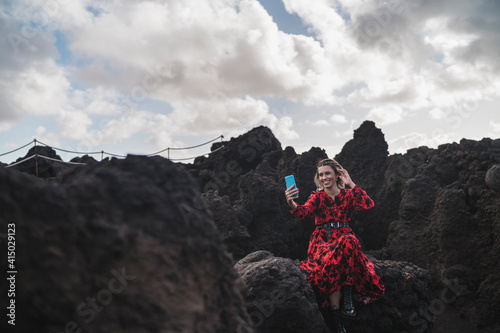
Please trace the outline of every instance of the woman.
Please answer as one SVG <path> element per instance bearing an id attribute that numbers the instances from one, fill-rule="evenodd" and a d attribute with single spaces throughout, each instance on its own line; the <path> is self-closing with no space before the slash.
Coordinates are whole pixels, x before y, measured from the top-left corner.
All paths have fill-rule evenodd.
<path id="1" fill-rule="evenodd" d="M 370 197 L 359 187 L 353 182 L 348 173 L 339 163 L 332 159 L 324 159 L 318 163 L 314 180 L 318 188 L 317 191 L 313 191 L 304 206 L 298 204 L 293 200 L 300 190 L 293 185 L 285 191 L 287 201 L 293 215 L 301 219 L 314 215 L 316 227 L 310 238 L 307 258 L 301 264 L 301 268 L 306 274 L 311 285 L 318 289 L 322 298 L 323 306 L 330 306 L 334 314 L 335 325 L 338 332 L 345 332 L 341 317 L 353 318 L 355 314 L 353 298 L 363 304 L 367 304 L 376 300 L 384 294 L 385 287 L 379 276 L 375 273 L 374 266 L 361 251 L 360 244 L 349 225 L 352 210 L 366 210 L 372 208 L 374 204 Z M 340 306 L 341 293 L 343 297 L 342 310 Z M 344 186 L 350 187 L 348 191 Z"/>

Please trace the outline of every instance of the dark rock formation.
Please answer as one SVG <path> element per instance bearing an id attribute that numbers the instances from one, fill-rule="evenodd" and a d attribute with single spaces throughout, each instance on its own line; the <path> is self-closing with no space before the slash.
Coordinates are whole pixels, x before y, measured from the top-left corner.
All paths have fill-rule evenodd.
<path id="1" fill-rule="evenodd" d="M 42 158 L 43 156 L 63 162 L 62 160 L 51 147 L 43 146 L 33 146 L 25 156 L 17 159 L 14 163 L 19 162 L 31 156 L 38 155 L 31 159 L 12 167 L 13 169 L 45 179 L 57 177 L 74 166 Z"/>
<path id="2" fill-rule="evenodd" d="M 74 157 L 74 158 L 70 160 L 70 162 L 77 163 L 82 163 L 90 165 L 93 165 L 99 163 L 98 161 L 93 158 L 94 157 L 87 155 L 85 155 L 81 157 Z M 107 162 L 109 159 L 110 158 L 106 158 L 101 161 L 102 162 Z"/>
<path id="3" fill-rule="evenodd" d="M 309 284 L 299 266 L 298 260 L 294 261 L 290 259 L 277 257 L 266 251 L 257 251 L 240 260 L 235 266 L 242 278 L 249 291 L 247 297 L 247 308 L 255 331 L 260 333 L 327 332 L 335 332 L 332 321 L 332 312 L 328 309 L 322 309 L 320 314 L 313 290 Z M 408 263 L 388 261 L 383 261 L 372 259 L 377 269 L 378 274 L 382 277 L 386 285 L 386 293 L 382 299 L 369 305 L 358 307 L 357 319 L 353 321 L 345 320 L 345 325 L 349 332 L 353 333 L 362 332 L 386 332 L 390 333 L 405 332 L 431 332 L 435 314 L 429 305 L 431 299 L 430 288 L 431 279 L 426 271 Z"/>
<path id="4" fill-rule="evenodd" d="M 257 166 L 261 164 L 267 155 L 272 152 L 281 152 L 281 144 L 267 127 L 259 127 L 229 142 L 217 143 L 212 146 L 212 150 L 218 149 L 222 143 L 224 148 L 212 154 L 209 158 L 203 157 L 198 157 L 194 163 L 196 172 L 195 173 L 201 185 L 202 192 L 207 192 L 210 190 L 217 191 L 220 196 L 229 195 L 231 201 L 238 199 L 239 195 L 238 181 L 239 177 L 255 170 Z"/>
<path id="5" fill-rule="evenodd" d="M 15 224 L 16 255 L 14 264 L 17 271 L 15 284 L 16 328 L 19 332 L 139 332 L 235 332 L 249 321 L 244 302 L 243 286 L 223 245 L 220 236 L 204 206 L 195 184 L 184 167 L 159 157 L 151 158 L 130 156 L 123 160 L 113 159 L 107 163 L 77 168 L 61 177 L 60 183 L 47 183 L 37 178 L 0 167 L 0 204 L 2 232 L 7 232 L 8 224 Z M 0 283 L 1 290 L 6 293 L 0 299 L 0 305 L 4 314 L 0 327 L 3 332 L 11 331 L 6 319 L 8 281 L 3 277 Z M 7 245 L 2 247 L 0 270 L 7 272 Z"/>
<path id="6" fill-rule="evenodd" d="M 388 160 L 388 146 L 380 129 L 376 128 L 372 121 L 365 121 L 354 133 L 353 139 L 347 142 L 340 153 L 334 157 L 345 169 L 349 171 L 351 178 L 369 194 L 372 198 L 376 198 L 378 193 L 383 188 Z M 378 249 L 384 247 L 386 242 L 388 225 L 391 220 L 387 218 L 387 212 L 393 211 L 393 201 L 386 200 L 382 201 L 376 201 L 375 208 L 361 214 L 353 213 L 353 227 L 368 249 Z"/>
<path id="7" fill-rule="evenodd" d="M 202 192 L 207 206 L 212 212 L 214 220 L 220 231 L 225 242 L 235 259 L 239 259 L 256 250 L 268 250 L 278 256 L 297 258 L 305 256 L 309 237 L 314 227 L 314 220 L 300 221 L 289 214 L 289 208 L 284 197 L 284 176 L 294 173 L 302 194 L 298 202 L 305 202 L 310 192 L 315 188 L 312 179 L 317 161 L 326 157 L 325 151 L 313 147 L 309 152 L 298 156 L 290 146 L 281 151 L 281 146 L 270 130 L 264 127 L 259 127 L 239 137 L 223 143 L 224 149 L 217 151 L 208 158 L 198 158 L 193 165 L 188 165 L 189 170 L 199 182 L 199 187 Z M 212 150 L 218 149 L 220 142 L 213 146 Z"/>
<path id="8" fill-rule="evenodd" d="M 297 263 L 290 259 L 277 257 L 266 251 L 258 251 L 250 254 L 236 263 L 235 268 L 242 278 L 248 290 L 247 301 L 247 309 L 255 332 L 264 333 L 296 333 L 309 332 L 326 333 L 330 332 L 323 319 L 318 309 L 313 291 Z"/>
<path id="9" fill-rule="evenodd" d="M 419 301 L 423 308 L 417 312 L 418 317 L 409 317 L 412 311 L 398 305 L 390 324 L 379 322 L 373 330 L 383 331 L 391 327 L 395 330 L 404 330 L 398 318 L 409 321 L 412 330 L 423 317 L 427 324 L 432 316 L 441 313 L 439 306 L 454 307 L 474 325 L 500 332 L 500 323 L 494 318 L 500 311 L 500 162 L 500 139 L 466 140 L 441 146 L 436 149 L 421 147 L 408 150 L 405 154 L 388 155 L 383 133 L 372 122 L 366 121 L 356 130 L 353 137 L 335 157 L 349 172 L 356 183 L 364 189 L 375 201 L 374 209 L 352 215 L 353 230 L 363 245 L 363 250 L 379 259 L 400 261 L 390 265 L 395 271 L 412 266 L 401 262 L 410 262 L 428 271 L 434 282 L 433 298 L 428 305 L 420 295 Z M 207 207 L 224 243 L 236 261 L 257 250 L 268 250 L 278 257 L 301 259 L 305 257 L 309 239 L 314 227 L 313 219 L 299 220 L 291 216 L 284 195 L 284 176 L 294 174 L 300 191 L 299 203 L 304 203 L 315 186 L 313 180 L 316 162 L 327 157 L 324 150 L 315 147 L 299 155 L 290 146 L 284 149 L 268 128 L 258 127 L 245 134 L 212 146 L 213 153 L 208 157 L 197 158 L 194 163 L 185 166 L 196 181 L 193 186 L 203 194 L 181 211 L 184 215 L 197 216 L 197 212 Z M 68 188 L 79 188 L 70 182 L 71 176 L 65 176 L 59 162 L 48 162 L 47 171 L 40 171 L 42 177 L 56 177 L 63 182 L 64 193 L 59 197 L 61 201 L 66 199 Z M 5 211 L 17 210 L 15 217 L 23 221 L 33 219 L 37 224 L 49 218 L 48 214 L 41 220 L 34 212 L 23 215 L 12 200 L 8 198 Z M 95 164 L 93 178 L 104 177 L 100 167 L 119 163 L 110 161 L 95 162 L 85 157 L 79 160 Z M 75 219 L 65 206 L 59 218 L 71 221 Z M 106 184 L 123 184 L 122 176 L 110 176 Z M 86 196 L 91 203 L 104 189 L 92 189 L 98 194 Z M 77 215 L 88 207 L 79 203 L 75 209 Z M 43 196 L 45 192 L 36 189 L 41 185 L 34 185 L 33 191 Z M 33 164 L 23 172 L 34 174 Z M 116 211 L 111 217 L 115 219 L 123 215 Z M 82 178 L 76 178 L 75 182 L 85 183 Z M 43 212 L 44 208 L 35 205 L 36 209 Z M 24 178 L 30 182 L 35 182 L 34 178 Z M 153 174 L 163 171 L 148 170 Z M 37 196 L 30 194 L 31 202 Z M 89 215 L 94 206 L 88 206 Z M 116 187 L 111 193 L 118 195 Z M 12 190 L 15 194 L 24 190 Z M 430 306 L 431 312 L 423 311 Z"/>
<path id="10" fill-rule="evenodd" d="M 418 152 L 420 161 L 409 175 L 403 186 L 397 219 L 391 224 L 388 236 L 388 249 L 393 259 L 410 261 L 429 270 L 438 286 L 450 280 L 465 286 L 455 303 L 465 316 L 474 324 L 500 330 L 500 325 L 494 316 L 500 309 L 500 284 L 498 278 L 500 270 L 500 195 L 496 188 L 498 177 L 497 165 L 500 161 L 500 148 L 490 138 L 479 141 L 463 140 L 459 143 L 441 145 L 438 149 L 423 149 Z"/>
<path id="11" fill-rule="evenodd" d="M 461 286 L 450 304 L 460 309 L 462 315 L 476 325 L 499 329 L 499 325 L 493 318 L 500 310 L 498 277 L 500 270 L 500 195 L 499 188 L 500 140 L 484 139 L 480 141 L 463 140 L 459 143 L 443 145 L 436 149 L 421 147 L 408 150 L 405 154 L 388 155 L 383 133 L 367 120 L 355 133 L 354 137 L 335 158 L 349 171 L 354 181 L 368 192 L 375 202 L 375 209 L 353 215 L 353 229 L 366 250 L 370 250 L 380 259 L 390 259 L 413 263 L 429 271 L 435 283 L 435 292 L 440 293 L 451 283 Z M 299 259 L 304 258 L 309 238 L 314 226 L 312 219 L 303 221 L 292 218 L 284 199 L 284 176 L 294 173 L 301 193 L 298 203 L 303 203 L 314 188 L 313 178 L 317 161 L 327 156 L 323 150 L 315 148 L 298 156 L 290 146 L 283 150 L 266 128 L 261 127 L 223 143 L 225 147 L 208 158 L 203 158 L 188 166 L 192 174 L 200 180 L 200 188 L 229 249 L 236 259 L 257 250 L 269 250 L 277 256 Z M 252 148 L 252 142 L 261 143 L 245 155 L 249 161 L 244 158 L 239 147 Z M 217 212 L 218 207 L 222 207 L 228 214 Z"/>
<path id="12" fill-rule="evenodd" d="M 486 185 L 492 189 L 500 193 L 500 164 L 496 164 L 491 166 L 488 170 L 486 174 L 485 181 Z"/>
<path id="13" fill-rule="evenodd" d="M 400 262 L 371 259 L 377 272 L 384 282 L 386 289 L 384 296 L 379 300 L 366 306 L 358 306 L 356 320 L 346 321 L 346 327 L 351 333 L 372 332 L 402 333 L 407 332 L 432 332 L 433 323 L 437 314 L 432 307 L 434 301 L 431 298 L 431 277 L 427 271 L 417 266 L 407 262 Z"/>

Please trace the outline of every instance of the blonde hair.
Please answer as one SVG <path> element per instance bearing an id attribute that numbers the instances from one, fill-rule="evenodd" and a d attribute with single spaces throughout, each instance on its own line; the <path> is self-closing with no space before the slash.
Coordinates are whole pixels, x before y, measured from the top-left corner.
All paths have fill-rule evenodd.
<path id="1" fill-rule="evenodd" d="M 314 177 L 314 181 L 317 187 L 317 190 L 323 190 L 323 187 L 320 181 L 318 171 L 319 167 L 324 166 L 329 166 L 333 169 L 336 176 L 336 183 L 338 188 L 341 189 L 345 188 L 345 183 L 338 177 L 340 174 L 338 170 L 339 169 L 343 169 L 342 167 L 336 160 L 332 159 L 324 159 L 320 161 L 319 161 L 316 166 L 316 172 Z"/>

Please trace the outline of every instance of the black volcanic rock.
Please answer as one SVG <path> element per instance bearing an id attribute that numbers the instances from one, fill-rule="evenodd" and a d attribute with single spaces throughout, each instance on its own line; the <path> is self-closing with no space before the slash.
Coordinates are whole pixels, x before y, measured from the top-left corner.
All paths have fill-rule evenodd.
<path id="1" fill-rule="evenodd" d="M 70 162 L 77 163 L 82 163 L 90 165 L 99 163 L 98 161 L 93 158 L 94 157 L 87 155 L 85 155 L 81 157 L 76 157 L 70 160 Z M 108 158 L 106 158 L 101 161 L 102 162 L 106 162 L 110 159 Z"/>
<path id="2" fill-rule="evenodd" d="M 211 150 L 216 150 L 221 144 L 225 147 L 207 157 L 198 158 L 193 165 L 187 166 L 194 177 L 198 179 L 200 189 L 226 244 L 236 260 L 252 252 L 259 250 L 268 250 L 276 255 L 297 258 L 305 256 L 309 237 L 314 227 L 313 219 L 299 221 L 290 214 L 284 195 L 285 186 L 284 177 L 290 174 L 296 175 L 297 183 L 302 192 L 298 202 L 305 202 L 310 192 L 315 189 L 313 179 L 316 163 L 327 156 L 324 151 L 316 147 L 301 155 L 297 155 L 291 146 L 282 151 L 281 145 L 267 127 L 258 127 L 245 134 L 226 142 L 215 144 Z"/>
<path id="3" fill-rule="evenodd" d="M 497 277 L 500 270 L 500 218 L 500 195 L 494 188 L 496 167 L 500 161 L 500 148 L 493 145 L 489 138 L 481 141 L 463 140 L 459 144 L 455 143 L 440 146 L 437 150 L 429 149 L 422 154 L 421 162 L 415 164 L 409 178 L 403 186 L 397 219 L 393 221 L 389 229 L 387 247 L 393 259 L 409 261 L 428 269 L 438 286 L 446 285 L 447 281 L 455 281 L 463 286 L 462 291 L 453 302 L 472 323 L 498 330 L 500 327 L 493 314 L 500 309 L 500 294 Z"/>
<path id="4" fill-rule="evenodd" d="M 206 209 L 195 184 L 184 167 L 159 157 L 129 156 L 123 160 L 113 159 L 107 163 L 77 168 L 61 177 L 61 183 L 47 183 L 35 177 L 0 167 L 0 181 L 2 188 L 0 202 L 2 233 L 15 226 L 16 308 L 16 328 L 20 332 L 176 332 L 238 332 L 249 319 L 245 308 L 242 283 L 232 266 L 232 262 Z M 5 294 L 0 300 L 0 305 L 4 310 L 4 317 L 0 326 L 3 332 L 10 331 L 5 315 L 8 300 L 6 296 L 7 282 L 4 275 L 0 285 Z M 1 271 L 7 272 L 6 244 L 1 253 Z"/>
<path id="5" fill-rule="evenodd" d="M 116 256 L 137 259 L 131 267 L 150 272 L 150 267 L 178 261 L 162 258 L 159 252 L 171 253 L 164 241 L 148 262 L 141 264 L 134 244 L 141 244 L 140 251 L 148 247 L 130 235 L 151 227 L 148 244 L 169 239 L 169 244 L 180 250 L 180 258 L 193 246 L 192 233 L 199 234 L 198 224 L 181 235 L 189 240 L 185 247 L 170 239 L 162 222 L 177 219 L 170 195 L 189 201 L 176 206 L 183 219 L 200 219 L 216 226 L 225 245 L 236 261 L 258 250 L 270 251 L 278 258 L 301 259 L 305 257 L 310 236 L 315 226 L 312 218 L 301 221 L 291 215 L 284 196 L 284 176 L 294 174 L 300 190 L 299 203 L 304 203 L 315 186 L 313 180 L 316 162 L 327 157 L 324 150 L 316 147 L 298 155 L 291 146 L 284 149 L 268 128 L 258 127 L 245 134 L 212 146 L 213 153 L 208 157 L 197 158 L 194 164 L 172 166 L 151 158 L 141 165 L 145 171 L 137 170 L 132 162 L 96 161 L 84 157 L 80 160 L 95 166 L 78 168 L 68 174 L 53 170 L 42 175 L 64 182 L 61 186 L 44 184 L 38 178 L 23 176 L 0 167 L 4 189 L 1 205 L 4 221 L 14 220 L 24 227 L 22 246 L 32 250 L 27 244 L 37 244 L 44 256 L 33 250 L 33 259 L 23 258 L 35 267 L 46 267 L 53 258 L 64 258 L 68 268 L 54 265 L 60 273 L 68 270 L 70 279 L 28 275 L 35 287 L 44 290 L 38 283 L 38 277 L 48 286 L 62 286 L 70 291 L 77 282 L 88 287 L 84 292 L 61 298 L 71 309 L 60 312 L 58 323 L 67 319 L 76 304 L 99 291 L 98 282 L 109 280 L 111 267 L 104 265 Z M 365 252 L 374 256 L 388 290 L 386 296 L 366 309 L 382 316 L 371 328 L 362 315 L 350 324 L 350 329 L 365 332 L 409 332 L 425 325 L 429 331 L 435 314 L 436 325 L 442 333 L 448 310 L 452 307 L 475 326 L 481 326 L 492 332 L 500 331 L 496 314 L 500 312 L 500 194 L 499 187 L 500 139 L 463 140 L 433 149 L 424 146 L 412 149 L 403 154 L 388 155 L 383 133 L 371 122 L 364 122 L 336 157 L 354 179 L 375 201 L 374 209 L 352 214 L 353 230 L 361 241 Z M 195 181 L 170 188 L 170 177 L 185 177 L 166 170 L 186 167 Z M 429 285 L 418 267 L 428 271 L 434 282 L 432 301 L 413 289 Z M 158 313 L 164 310 L 158 303 L 142 303 L 134 318 Z M 152 217 L 154 227 L 142 222 L 149 208 L 162 206 L 165 212 Z M 27 299 L 26 293 L 35 300 L 33 311 L 42 307 L 42 298 L 34 298 L 34 289 L 26 288 L 21 299 Z M 43 291 L 43 298 L 60 298 L 59 287 L 53 292 Z M 197 274 L 199 268 L 190 263 L 183 274 Z M 63 220 L 79 228 L 75 236 Z M 146 327 L 151 330 L 159 327 L 155 318 Z M 185 193 L 203 193 L 188 200 Z M 129 299 L 125 294 L 116 296 L 116 300 Z M 161 290 L 159 278 L 152 284 Z M 287 262 L 282 269 L 294 271 Z M 50 167 L 57 167 L 61 162 L 50 162 Z M 82 250 L 80 255 L 75 254 L 75 247 Z M 79 270 L 82 262 L 88 270 Z M 76 255 L 74 263 L 67 258 Z M 196 262 L 189 254 L 188 262 Z M 410 292 L 403 286 L 413 286 Z M 57 302 L 57 310 L 64 308 Z M 414 307 L 418 299 L 419 309 Z"/>
<path id="6" fill-rule="evenodd" d="M 372 122 L 366 121 L 356 130 L 353 137 L 336 157 L 350 173 L 354 181 L 374 199 L 375 207 L 370 211 L 352 213 L 353 230 L 361 241 L 364 249 L 380 259 L 389 259 L 413 263 L 429 271 L 435 282 L 435 293 L 441 293 L 450 282 L 462 286 L 451 302 L 444 305 L 456 307 L 464 317 L 476 325 L 499 329 L 493 314 L 499 311 L 498 277 L 500 257 L 500 197 L 498 189 L 498 166 L 500 162 L 500 139 L 465 140 L 431 149 L 424 146 L 408 150 L 405 154 L 388 155 L 383 133 Z M 315 186 L 313 180 L 316 162 L 327 157 L 323 149 L 315 148 L 298 155 L 292 147 L 280 148 L 274 137 L 270 137 L 267 129 L 259 127 L 244 135 L 224 143 L 224 148 L 188 167 L 191 173 L 200 180 L 200 189 L 206 193 L 213 191 L 214 205 L 208 204 L 211 210 L 223 206 L 229 214 L 213 211 L 216 224 L 226 227 L 221 229 L 223 239 L 236 260 L 256 250 L 272 251 L 277 257 L 304 259 L 310 235 L 315 226 L 312 218 L 301 221 L 292 217 L 284 199 L 284 176 L 294 173 L 301 193 L 298 202 L 303 204 Z M 266 149 L 253 149 L 254 154 L 242 156 L 240 147 L 251 148 L 249 138 L 268 137 Z M 217 184 L 217 178 L 219 186 L 206 186 L 210 182 Z M 245 164 L 245 158 L 253 157 Z M 229 151 L 221 154 L 229 146 Z"/>
<path id="7" fill-rule="evenodd" d="M 498 192 L 500 192 L 500 164 L 493 164 L 488 170 L 485 177 L 485 182 L 488 187 Z"/>
<path id="8" fill-rule="evenodd" d="M 378 249 L 384 247 L 387 236 L 388 223 L 385 215 L 396 207 L 390 207 L 391 202 L 381 202 L 377 200 L 377 195 L 384 185 L 385 172 L 388 162 L 388 146 L 385 140 L 384 135 L 380 129 L 376 127 L 374 122 L 370 121 L 365 121 L 354 133 L 353 139 L 346 143 L 339 154 L 334 157 L 349 173 L 354 182 L 359 186 L 366 191 L 369 196 L 373 198 L 376 203 L 374 209 L 358 214 L 354 211 L 352 222 L 353 228 L 367 249 Z"/>
<path id="9" fill-rule="evenodd" d="M 247 297 L 247 307 L 255 332 L 261 333 L 326 332 L 335 332 L 332 319 L 332 312 L 328 309 L 319 309 L 315 294 L 308 282 L 297 261 L 286 258 L 275 257 L 268 251 L 257 251 L 240 260 L 235 267 L 242 278 L 249 291 Z M 345 326 L 350 333 L 372 332 L 385 332 L 389 333 L 406 332 L 432 332 L 433 322 L 435 316 L 428 305 L 431 299 L 431 278 L 427 271 L 409 263 L 389 261 L 372 259 L 380 276 L 386 285 L 386 293 L 383 298 L 374 303 L 364 306 L 358 306 L 356 321 L 345 320 Z"/>
<path id="10" fill-rule="evenodd" d="M 217 191 L 220 196 L 227 195 L 233 200 L 237 200 L 239 194 L 238 183 L 237 179 L 241 176 L 256 168 L 263 160 L 268 152 L 281 151 L 281 145 L 269 128 L 261 126 L 254 129 L 236 138 L 233 138 L 228 142 L 217 143 L 212 146 L 213 153 L 208 157 L 200 157 L 196 158 L 191 171 L 199 181 L 202 192 L 206 192 L 210 190 Z M 216 151 L 222 144 L 224 148 Z"/>
<path id="11" fill-rule="evenodd" d="M 370 121 L 364 121 L 359 128 L 354 131 L 353 139 L 346 143 L 339 154 L 334 157 L 345 169 L 349 171 L 353 179 L 362 184 L 364 189 L 369 192 L 374 193 L 381 187 L 384 181 L 384 172 L 387 166 L 388 149 L 388 145 L 385 140 L 384 135 L 380 129 L 376 127 L 374 122 Z"/>
<path id="12" fill-rule="evenodd" d="M 250 236 L 246 227 L 251 223 L 251 215 L 240 205 L 232 205 L 227 195 L 222 197 L 213 191 L 208 192 L 203 194 L 203 198 L 206 206 L 212 214 L 212 217 L 216 225 L 218 230 L 224 238 L 224 243 L 226 244 L 228 251 L 238 258 L 245 256 L 251 246 Z"/>
<path id="13" fill-rule="evenodd" d="M 14 163 L 19 162 L 31 156 L 38 155 L 31 159 L 14 166 L 10 168 L 29 174 L 37 176 L 40 178 L 51 178 L 60 176 L 63 173 L 72 168 L 72 166 L 67 164 L 62 163 L 62 159 L 56 154 L 55 150 L 50 147 L 44 146 L 33 146 L 25 156 L 17 159 Z M 40 155 L 56 160 L 61 161 L 59 162 L 42 158 Z"/>
<path id="14" fill-rule="evenodd" d="M 291 259 L 276 257 L 267 251 L 258 251 L 250 254 L 236 263 L 235 268 L 243 280 L 248 290 L 247 299 L 247 308 L 251 321 L 251 326 L 259 333 L 300 333 L 305 332 L 330 333 L 318 309 L 313 291 L 297 263 L 294 263 Z"/>

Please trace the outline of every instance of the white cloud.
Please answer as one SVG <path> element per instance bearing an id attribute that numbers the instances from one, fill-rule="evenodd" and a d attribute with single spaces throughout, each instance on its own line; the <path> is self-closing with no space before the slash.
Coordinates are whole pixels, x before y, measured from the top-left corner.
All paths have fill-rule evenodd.
<path id="1" fill-rule="evenodd" d="M 4 70 L 0 76 L 0 94 L 5 102 L 1 108 L 3 117 L 14 114 L 16 118 L 23 116 L 50 116 L 55 115 L 67 109 L 69 104 L 67 93 L 70 87 L 70 82 L 66 77 L 63 69 L 50 60 L 42 60 L 30 64 L 16 71 Z"/>
<path id="2" fill-rule="evenodd" d="M 318 120 L 304 119 L 314 126 L 345 125 L 358 114 L 366 114 L 379 125 L 402 123 L 407 113 L 424 112 L 433 120 L 443 120 L 466 103 L 472 105 L 500 94 L 500 62 L 497 55 L 500 48 L 497 10 L 500 6 L 493 1 L 443 0 L 428 2 L 340 0 L 283 0 L 286 10 L 299 16 L 315 37 L 283 33 L 257 0 L 173 0 L 169 1 L 93 0 L 58 1 L 24 0 L 1 5 L 0 18 L 0 44 L 4 52 L 0 53 L 0 132 L 7 132 L 12 124 L 27 117 L 50 117 L 61 125 L 59 136 L 93 144 L 125 140 L 141 133 L 159 147 L 174 143 L 173 136 L 186 134 L 239 134 L 255 125 L 266 124 L 281 138 L 292 140 L 299 138 L 299 130 L 289 115 L 275 116 L 269 112 L 265 99 L 286 99 L 304 107 L 340 105 L 345 113 Z M 147 102 L 156 100 L 173 106 L 166 111 L 148 110 Z M 103 116 L 109 121 L 104 127 L 92 122 Z M 58 62 L 61 43 L 65 45 L 64 61 Z M 427 140 L 415 135 L 404 140 Z"/>
<path id="3" fill-rule="evenodd" d="M 319 43 L 308 37 L 284 34 L 279 29 L 258 1 L 242 1 L 234 3 L 223 0 L 207 1 L 185 1 L 175 0 L 167 3 L 122 1 L 99 3 L 102 13 L 96 17 L 80 16 L 82 9 L 67 11 L 66 15 L 80 15 L 73 26 L 69 20 L 61 24 L 66 34 L 71 37 L 69 45 L 75 56 L 93 60 L 89 65 L 95 77 L 103 78 L 109 70 L 115 71 L 117 80 L 114 84 L 123 88 L 124 79 L 141 85 L 142 79 L 151 69 L 159 67 L 174 69 L 174 77 L 163 79 L 161 85 L 149 92 L 151 97 L 165 99 L 197 98 L 208 99 L 221 96 L 233 98 L 248 94 L 282 96 L 300 99 L 331 99 L 332 83 L 323 88 L 317 83 L 328 83 L 325 68 L 329 63 L 328 59 L 321 55 L 322 49 Z M 80 72 L 80 78 L 93 79 Z M 94 65 L 99 63 L 103 64 L 99 68 Z"/>
<path id="4" fill-rule="evenodd" d="M 319 127 L 328 126 L 331 124 L 326 120 L 322 119 L 318 120 L 312 121 L 306 121 L 306 123 L 311 125 L 315 127 Z"/>
<path id="5" fill-rule="evenodd" d="M 88 136 L 88 127 L 92 125 L 92 121 L 89 116 L 85 113 L 81 111 L 65 111 L 60 114 L 58 118 L 58 124 L 60 128 L 60 132 L 63 137 L 65 137 L 77 140 L 81 140 Z"/>
<path id="6" fill-rule="evenodd" d="M 500 121 L 499 123 L 493 122 L 495 121 L 490 121 L 489 124 L 491 126 L 492 130 L 491 136 L 496 138 L 500 137 Z"/>
<path id="7" fill-rule="evenodd" d="M 429 111 L 429 114 L 430 118 L 435 119 L 433 120 L 438 120 L 442 119 L 446 116 L 446 112 L 439 108 L 433 108 L 433 109 Z"/>
<path id="8" fill-rule="evenodd" d="M 0 133 L 4 131 L 7 131 L 12 127 L 14 123 L 12 122 L 11 122 L 4 121 L 0 122 Z"/>
<path id="9" fill-rule="evenodd" d="M 91 88 L 84 90 L 74 90 L 71 95 L 71 103 L 73 107 L 82 109 L 85 113 L 89 114 L 106 115 L 111 116 L 121 114 L 124 105 L 120 105 L 122 96 L 115 89 L 107 89 L 101 86 L 95 88 Z"/>
<path id="10" fill-rule="evenodd" d="M 38 141 L 42 142 L 47 145 L 49 145 L 55 147 L 60 147 L 60 144 L 58 138 L 59 136 L 55 133 L 50 132 L 43 126 L 38 126 L 35 131 L 35 137 Z"/>
<path id="11" fill-rule="evenodd" d="M 440 144 L 453 141 L 450 136 L 446 133 L 442 132 L 438 132 L 434 133 L 434 136 L 428 136 L 427 134 L 415 132 L 412 132 L 407 134 L 400 136 L 388 142 L 390 148 L 390 153 L 405 153 L 409 149 L 416 148 L 422 146 L 426 146 L 430 148 L 436 148 Z"/>
<path id="12" fill-rule="evenodd" d="M 293 119 L 288 116 L 284 116 L 279 118 L 272 114 L 268 114 L 264 120 L 263 119 L 263 124 L 271 129 L 278 140 L 282 141 L 287 140 L 295 140 L 300 138 L 299 134 L 293 128 Z"/>
<path id="13" fill-rule="evenodd" d="M 331 116 L 330 120 L 332 123 L 341 124 L 346 124 L 348 122 L 345 115 L 339 114 L 335 114 Z"/>
<path id="14" fill-rule="evenodd" d="M 397 123 L 402 121 L 404 114 L 403 110 L 399 107 L 394 105 L 390 105 L 385 107 L 374 108 L 370 110 L 366 117 L 366 119 L 372 120 L 380 125 L 387 125 Z"/>
<path id="15" fill-rule="evenodd" d="M 196 131 L 200 133 L 218 133 L 236 128 L 246 128 L 255 125 L 264 119 L 268 113 L 268 106 L 264 101 L 255 99 L 247 95 L 244 99 L 240 99 L 236 98 L 232 99 L 227 98 L 219 101 L 186 100 L 172 103 L 175 111 L 172 116 L 175 123 L 178 127 L 177 133 L 184 132 Z"/>

